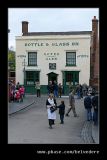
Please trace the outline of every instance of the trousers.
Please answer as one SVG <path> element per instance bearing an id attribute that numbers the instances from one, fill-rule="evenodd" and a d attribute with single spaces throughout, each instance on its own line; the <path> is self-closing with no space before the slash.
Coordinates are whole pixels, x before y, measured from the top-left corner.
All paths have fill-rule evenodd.
<path id="1" fill-rule="evenodd" d="M 71 105 L 66 114 L 70 114 L 69 113 L 72 109 L 74 116 L 77 116 L 75 108 L 75 105 L 73 103 L 72 107 Z"/>

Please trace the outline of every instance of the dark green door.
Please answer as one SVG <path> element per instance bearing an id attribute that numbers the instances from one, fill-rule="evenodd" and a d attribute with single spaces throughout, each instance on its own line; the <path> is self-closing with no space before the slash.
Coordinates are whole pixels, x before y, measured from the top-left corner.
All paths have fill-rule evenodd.
<path id="1" fill-rule="evenodd" d="M 78 82 L 79 84 L 79 71 L 66 71 L 64 72 L 63 73 L 63 82 L 64 90 L 64 94 L 69 94 L 69 82 L 71 82 L 72 86 L 75 87 Z"/>
<path id="2" fill-rule="evenodd" d="M 57 81 L 57 74 L 56 74 L 52 72 L 48 74 L 48 84 L 50 80 L 51 81 L 53 82 L 54 81 L 58 82 Z"/>
<path id="3" fill-rule="evenodd" d="M 65 74 L 65 82 L 67 83 L 71 82 L 74 87 L 78 82 L 79 84 L 79 71 L 66 71 Z"/>
<path id="4" fill-rule="evenodd" d="M 26 71 L 26 76 L 25 83 L 25 87 L 26 93 L 36 93 L 35 88 L 35 82 L 40 81 L 39 78 L 39 71 Z"/>

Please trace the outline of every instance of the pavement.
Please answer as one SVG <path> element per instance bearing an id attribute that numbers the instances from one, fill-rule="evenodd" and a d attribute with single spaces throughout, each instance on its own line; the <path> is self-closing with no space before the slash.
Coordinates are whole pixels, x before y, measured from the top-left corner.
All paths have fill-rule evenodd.
<path id="1" fill-rule="evenodd" d="M 96 125 L 92 124 L 92 135 L 93 139 L 96 144 L 99 144 L 99 125 Z"/>
<path id="2" fill-rule="evenodd" d="M 36 143 L 58 143 L 58 142 L 63 143 L 89 144 L 99 144 L 99 127 L 93 125 L 93 122 L 86 121 L 86 115 L 85 110 L 83 104 L 83 99 L 79 100 L 76 100 L 76 106 L 80 106 L 76 109 L 77 111 L 77 115 L 79 112 L 79 116 L 75 121 L 72 113 L 70 113 L 70 117 L 65 117 L 65 124 L 66 122 L 65 130 L 63 130 L 62 139 L 63 137 L 63 142 L 58 139 L 57 142 L 53 139 L 51 138 L 49 141 L 49 136 L 47 135 L 47 138 L 45 135 L 45 139 L 44 141 L 40 139 L 38 139 L 35 135 L 31 135 L 35 137 L 34 139 L 27 135 L 26 138 L 22 138 L 23 140 L 19 140 L 17 135 L 16 137 L 15 134 L 12 137 L 11 135 L 16 132 L 17 132 L 15 128 L 16 126 L 13 128 L 13 124 L 11 127 L 11 124 L 16 122 L 15 121 L 13 122 L 11 116 L 12 115 L 14 115 L 14 113 L 19 113 L 17 112 L 21 111 L 26 108 L 29 109 L 30 107 L 30 110 L 28 114 L 34 110 L 37 118 L 38 116 L 42 114 L 44 116 L 47 116 L 45 115 L 44 115 L 42 105 L 39 105 L 44 103 L 47 97 L 47 95 L 44 95 L 40 98 L 38 98 L 34 95 L 26 95 L 23 102 L 12 102 L 8 104 L 8 113 L 10 118 L 9 119 L 9 125 L 10 127 L 7 129 L 9 130 L 8 137 L 9 139 L 9 143 L 16 143 L 24 141 L 22 142 L 25 143 L 34 143 L 36 139 Z M 68 104 L 68 96 L 62 96 L 62 98 L 57 98 L 57 101 L 59 104 L 62 99 L 66 102 L 67 106 Z M 23 118 L 24 117 L 26 113 L 22 112 L 22 114 L 17 114 L 17 116 L 15 116 L 15 120 L 20 119 L 18 120 L 22 119 L 21 115 L 23 114 Z M 39 123 L 44 124 L 40 120 L 36 127 L 39 128 L 35 131 L 37 132 L 37 130 L 39 131 L 40 129 L 38 125 L 40 125 Z M 70 127 L 70 129 L 69 130 L 70 123 L 71 117 L 72 119 L 72 132 Z M 58 127 L 59 129 L 59 123 L 56 122 L 55 126 L 56 128 Z M 42 136 L 41 137 L 43 136 L 42 133 L 37 133 Z M 70 133 L 72 134 L 72 138 L 70 137 Z M 60 127 L 60 133 L 62 131 Z M 64 139 L 67 135 L 67 137 L 64 141 Z M 59 137 L 59 131 L 56 135 L 58 134 Z M 12 131 L 13 129 L 15 131 L 13 132 Z M 12 134 L 9 134 L 11 132 L 13 133 Z M 53 135 L 55 131 L 53 131 Z M 22 136 L 23 137 L 23 135 L 21 132 Z M 59 116 L 58 114 L 57 118 Z M 35 120 L 38 121 L 38 120 L 39 119 Z M 64 128 L 64 126 L 61 127 Z M 36 108 L 34 107 L 37 106 Z M 60 138 L 61 140 L 61 135 Z M 32 111 L 31 109 L 32 107 Z M 23 123 L 25 123 L 24 121 Z M 68 122 L 68 126 L 67 124 Z M 47 134 L 49 133 L 45 133 Z M 73 137 L 74 135 L 74 139 Z M 48 141 L 47 139 L 48 137 Z M 67 139 L 68 137 L 68 141 Z M 27 116 L 28 118 L 28 115 Z M 75 133 L 76 132 L 78 133 Z M 25 137 L 25 134 L 24 136 Z M 29 137 L 31 138 L 28 138 Z"/>
<path id="3" fill-rule="evenodd" d="M 21 110 L 26 108 L 27 107 L 28 107 L 35 103 L 35 101 L 34 96 L 30 95 L 26 95 L 23 100 L 23 102 L 12 102 L 8 103 L 8 114 L 10 115 L 16 113 Z"/>

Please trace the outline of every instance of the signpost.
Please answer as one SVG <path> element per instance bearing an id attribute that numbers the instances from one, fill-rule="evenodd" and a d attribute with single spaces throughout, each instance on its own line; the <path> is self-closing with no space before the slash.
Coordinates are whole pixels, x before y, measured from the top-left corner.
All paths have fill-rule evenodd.
<path id="1" fill-rule="evenodd" d="M 25 76 L 26 78 L 25 73 L 25 67 L 27 63 L 25 62 L 25 58 L 23 62 L 22 61 L 22 66 L 24 66 L 23 73 L 24 71 L 24 87 L 25 85 Z"/>

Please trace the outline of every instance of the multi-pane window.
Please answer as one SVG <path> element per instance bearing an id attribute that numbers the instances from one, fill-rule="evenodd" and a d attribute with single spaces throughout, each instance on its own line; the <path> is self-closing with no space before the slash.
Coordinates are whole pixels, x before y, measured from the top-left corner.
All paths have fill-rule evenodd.
<path id="1" fill-rule="evenodd" d="M 68 82 L 66 83 L 70 82 L 74 85 L 78 84 L 79 82 L 79 71 L 66 71 L 65 74 L 65 82 Z"/>
<path id="2" fill-rule="evenodd" d="M 10 77 L 15 77 L 15 71 L 10 71 Z"/>
<path id="3" fill-rule="evenodd" d="M 69 66 L 75 66 L 76 64 L 76 52 L 66 52 L 66 65 Z"/>
<path id="4" fill-rule="evenodd" d="M 76 86 L 79 82 L 79 72 L 76 72 L 75 75 L 75 84 Z"/>
<path id="5" fill-rule="evenodd" d="M 35 85 L 35 82 L 39 81 L 39 72 L 37 71 L 38 72 L 34 71 L 26 71 L 26 84 L 29 85 Z"/>
<path id="6" fill-rule="evenodd" d="M 28 52 L 28 66 L 36 66 L 37 64 L 37 52 Z"/>
<path id="7" fill-rule="evenodd" d="M 73 80 L 73 73 L 69 72 L 66 72 L 66 82 L 72 82 Z"/>

